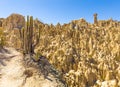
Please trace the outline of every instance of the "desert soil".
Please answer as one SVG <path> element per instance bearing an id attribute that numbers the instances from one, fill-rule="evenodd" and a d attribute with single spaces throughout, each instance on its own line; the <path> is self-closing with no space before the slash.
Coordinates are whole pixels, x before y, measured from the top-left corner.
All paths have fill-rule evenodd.
<path id="1" fill-rule="evenodd" d="M 40 75 L 36 74 L 35 72 L 36 72 L 35 70 L 31 68 L 31 71 L 33 71 L 32 74 L 32 76 L 29 76 L 25 75 L 25 70 L 26 70 L 22 62 L 23 61 L 23 57 L 21 53 L 12 48 L 7 48 L 8 52 L 3 52 L 1 53 L 0 51 L 0 87 L 57 87 L 57 83 L 54 77 L 53 79 L 51 75 L 51 77 L 49 76 L 51 79 L 52 80 L 47 79 L 46 80 L 42 74 Z"/>

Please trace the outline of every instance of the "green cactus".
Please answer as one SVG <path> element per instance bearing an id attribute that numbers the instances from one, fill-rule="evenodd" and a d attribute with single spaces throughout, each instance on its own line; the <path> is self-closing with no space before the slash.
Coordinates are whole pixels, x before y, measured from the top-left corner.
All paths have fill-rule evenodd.
<path id="1" fill-rule="evenodd" d="M 20 31 L 20 37 L 22 41 L 22 46 L 24 55 L 25 54 L 33 54 L 34 52 L 34 50 L 37 44 L 39 43 L 40 39 L 40 28 L 42 27 L 39 27 L 38 32 L 33 32 L 37 30 L 32 30 L 34 29 L 33 26 L 33 18 L 34 17 L 30 16 L 31 17 L 27 16 L 27 20 L 25 28 L 22 28 Z"/>

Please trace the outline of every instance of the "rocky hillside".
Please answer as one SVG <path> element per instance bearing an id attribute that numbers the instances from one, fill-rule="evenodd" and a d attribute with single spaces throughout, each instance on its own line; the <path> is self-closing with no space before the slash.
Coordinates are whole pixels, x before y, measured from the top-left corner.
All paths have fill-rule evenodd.
<path id="1" fill-rule="evenodd" d="M 16 28 L 20 29 L 25 26 L 25 21 L 24 16 L 23 16 L 19 14 L 11 14 L 9 17 L 5 18 L 2 22 L 2 27 L 8 30 L 10 30 Z"/>
<path id="2" fill-rule="evenodd" d="M 94 24 L 89 23 L 85 20 L 84 19 L 74 20 L 67 24 L 62 25 L 58 23 L 57 25 L 50 25 L 42 23 L 38 20 L 35 22 L 34 20 L 34 32 L 38 32 L 38 27 L 39 25 L 41 30 L 40 37 L 40 42 L 38 46 L 36 47 L 35 52 L 41 54 L 47 58 L 48 60 L 57 70 L 62 72 L 62 79 L 64 79 L 68 85 L 70 87 L 119 87 L 120 85 L 120 22 L 112 20 L 113 19 L 105 20 L 99 20 L 95 19 L 96 17 L 94 19 Z M 19 31 L 13 29 L 11 33 L 7 34 L 7 35 L 10 39 L 8 39 L 7 43 L 9 46 L 16 47 L 20 47 Z M 14 40 L 12 43 L 12 39 Z"/>

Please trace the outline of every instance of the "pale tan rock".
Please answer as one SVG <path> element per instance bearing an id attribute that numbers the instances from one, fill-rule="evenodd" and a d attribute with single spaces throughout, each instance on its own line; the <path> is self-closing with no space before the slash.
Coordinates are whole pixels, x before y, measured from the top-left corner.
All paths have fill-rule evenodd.
<path id="1" fill-rule="evenodd" d="M 105 80 L 107 81 L 111 80 L 115 78 L 113 72 L 114 71 L 106 71 L 106 75 Z"/>
<path id="2" fill-rule="evenodd" d="M 101 87 L 118 87 L 117 82 L 115 79 L 113 80 L 111 80 L 102 82 L 102 83 Z"/>

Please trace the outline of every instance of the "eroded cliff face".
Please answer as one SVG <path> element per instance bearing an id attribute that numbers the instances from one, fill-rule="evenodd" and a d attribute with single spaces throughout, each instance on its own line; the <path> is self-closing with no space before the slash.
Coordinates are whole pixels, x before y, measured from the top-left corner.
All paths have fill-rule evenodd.
<path id="1" fill-rule="evenodd" d="M 120 86 L 120 23 L 112 20 L 98 21 L 97 24 L 91 24 L 82 19 L 78 20 L 75 20 L 67 24 L 62 25 L 58 24 L 56 26 L 52 25 L 44 24 L 40 22 L 36 22 L 36 26 L 33 27 L 37 30 L 37 25 L 40 25 L 41 27 L 40 42 L 38 46 L 36 47 L 35 52 L 41 53 L 42 55 L 46 56 L 50 63 L 54 65 L 57 69 L 63 73 L 63 78 L 67 83 L 69 87 L 87 87 L 85 86 L 99 87 L 103 86 L 104 87 L 116 87 Z M 17 45 L 18 41 L 20 43 L 19 34 L 18 36 L 19 32 L 18 30 L 11 30 L 13 31 L 11 33 L 8 33 L 7 38 L 11 38 L 8 36 L 10 35 L 14 41 L 8 41 L 9 45 L 13 45 L 13 47 L 19 47 L 20 45 L 21 44 L 15 46 L 15 42 Z M 38 33 L 38 30 L 33 31 Z M 17 32 L 16 34 L 12 33 L 13 32 Z"/>
<path id="2" fill-rule="evenodd" d="M 21 47 L 20 44 L 21 44 L 20 39 L 20 34 L 19 29 L 22 29 L 20 28 L 25 27 L 25 20 L 24 16 L 23 16 L 19 14 L 14 14 L 16 13 L 12 14 L 8 17 L 6 18 L 0 18 L 0 29 L 3 29 L 4 30 L 5 40 L 7 41 L 6 46 L 11 47 L 20 48 Z"/>
<path id="3" fill-rule="evenodd" d="M 5 19 L 4 20 L 2 23 L 2 27 L 8 30 L 12 30 L 12 29 L 16 28 L 20 29 L 25 26 L 25 20 L 24 16 L 23 16 L 19 14 L 14 14 L 16 13 L 12 14 L 8 17 Z"/>

